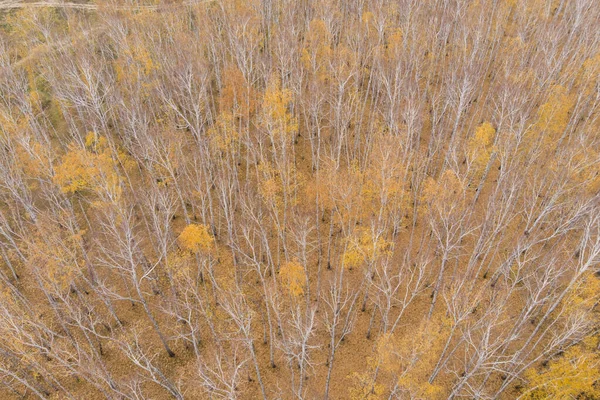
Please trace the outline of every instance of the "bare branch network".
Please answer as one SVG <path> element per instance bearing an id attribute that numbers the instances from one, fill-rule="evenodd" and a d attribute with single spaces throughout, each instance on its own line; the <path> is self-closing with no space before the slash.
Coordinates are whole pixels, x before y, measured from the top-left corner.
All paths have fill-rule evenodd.
<path id="1" fill-rule="evenodd" d="M 600 399 L 599 309 L 600 281 L 600 2 L 593 0 L 384 0 L 18 1 L 0 1 L 0 398 L 5 399 L 412 399 Z"/>

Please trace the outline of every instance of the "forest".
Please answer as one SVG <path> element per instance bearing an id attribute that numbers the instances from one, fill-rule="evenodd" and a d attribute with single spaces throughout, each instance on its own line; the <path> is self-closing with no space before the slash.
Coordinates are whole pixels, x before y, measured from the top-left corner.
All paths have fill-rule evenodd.
<path id="1" fill-rule="evenodd" d="M 0 399 L 138 400 L 145 399 L 367 400 L 418 399 L 600 399 L 600 1 L 590 0 L 2 0 L 0 8 Z"/>

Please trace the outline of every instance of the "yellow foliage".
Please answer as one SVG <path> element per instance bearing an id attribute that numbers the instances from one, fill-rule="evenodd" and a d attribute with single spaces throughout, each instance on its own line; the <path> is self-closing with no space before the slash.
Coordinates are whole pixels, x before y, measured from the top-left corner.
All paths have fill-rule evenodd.
<path id="1" fill-rule="evenodd" d="M 249 85 L 241 71 L 238 68 L 230 67 L 223 72 L 223 85 L 219 99 L 219 104 L 221 113 L 227 113 L 235 117 L 240 117 L 249 118 L 254 112 L 256 108 L 257 96 L 256 91 Z"/>
<path id="2" fill-rule="evenodd" d="M 297 171 L 296 167 L 291 163 L 285 166 L 287 168 L 281 169 L 275 168 L 271 162 L 265 161 L 258 166 L 258 170 L 261 175 L 258 184 L 259 193 L 264 201 L 278 212 L 282 211 L 285 202 L 287 201 L 288 206 L 298 204 L 300 199 L 292 197 L 297 191 L 304 190 L 305 179 L 303 174 Z"/>
<path id="3" fill-rule="evenodd" d="M 402 52 L 403 48 L 402 44 L 404 35 L 402 29 L 396 27 L 388 29 L 387 44 L 382 50 L 383 61 L 384 60 L 390 63 L 396 62 L 399 58 Z"/>
<path id="4" fill-rule="evenodd" d="M 234 146 L 238 143 L 239 135 L 235 127 L 233 115 L 231 112 L 221 112 L 217 118 L 217 120 L 214 126 L 208 130 L 208 136 L 210 139 L 212 147 L 216 150 L 223 152 L 232 151 Z"/>
<path id="5" fill-rule="evenodd" d="M 310 22 L 308 31 L 306 37 L 305 44 L 302 50 L 300 59 L 305 69 L 309 70 L 316 74 L 317 79 L 321 82 L 326 82 L 328 75 L 326 69 L 326 64 L 331 58 L 332 52 L 330 44 L 331 40 L 331 35 L 324 21 L 319 19 L 315 19 Z"/>
<path id="6" fill-rule="evenodd" d="M 88 160 L 86 152 L 72 147 L 62 158 L 61 164 L 55 168 L 54 182 L 59 185 L 61 189 L 64 193 L 74 193 L 91 187 L 93 182 L 93 178 L 98 172 L 94 165 L 88 164 Z"/>
<path id="7" fill-rule="evenodd" d="M 85 139 L 85 147 L 90 151 L 97 152 L 102 149 L 106 148 L 107 144 L 106 138 L 98 136 L 95 132 L 88 132 Z"/>
<path id="8" fill-rule="evenodd" d="M 53 286 L 57 287 L 61 290 L 66 290 L 80 272 L 81 267 L 84 263 L 78 251 L 80 247 L 84 231 L 77 232 L 73 235 L 67 234 L 52 223 L 46 225 L 46 221 L 39 220 L 37 227 L 39 232 L 39 236 L 33 238 L 28 249 L 28 262 L 38 268 L 41 275 L 44 277 L 43 284 L 51 290 Z"/>
<path id="9" fill-rule="evenodd" d="M 364 373 L 354 372 L 349 376 L 354 380 L 354 385 L 349 391 L 351 400 L 377 400 L 383 398 L 385 390 L 385 386 L 377 383 L 375 379 L 377 375 L 376 373 L 381 362 L 381 354 L 376 350 L 374 356 L 367 358 L 367 367 Z"/>
<path id="10" fill-rule="evenodd" d="M 430 384 L 428 380 L 443 349 L 445 341 L 448 336 L 450 321 L 444 317 L 435 320 L 425 321 L 420 326 L 408 327 L 409 331 L 401 336 L 386 334 L 379 338 L 377 346 L 378 355 L 381 360 L 382 368 L 397 377 L 399 387 L 411 393 L 412 398 L 443 399 L 443 387 L 437 383 Z"/>
<path id="11" fill-rule="evenodd" d="M 366 257 L 362 252 L 361 249 L 355 246 L 352 246 L 344 252 L 343 259 L 344 266 L 350 269 L 360 266 L 364 261 Z"/>
<path id="12" fill-rule="evenodd" d="M 191 224 L 186 226 L 177 239 L 179 247 L 183 250 L 192 253 L 197 253 L 202 252 L 207 253 L 211 251 L 214 243 L 214 239 L 207 226 L 200 224 Z"/>
<path id="13" fill-rule="evenodd" d="M 18 52 L 20 56 L 24 57 L 33 50 L 33 46 L 44 45 L 47 39 L 44 33 L 44 27 L 48 30 L 53 29 L 56 34 L 66 33 L 67 25 L 56 8 L 51 7 L 31 8 L 25 7 L 3 15 L 3 25 L 8 28 L 9 34 L 14 40 L 14 47 Z"/>
<path id="14" fill-rule="evenodd" d="M 300 263 L 296 261 L 291 261 L 283 264 L 279 271 L 280 278 L 284 285 L 289 291 L 292 296 L 297 297 L 303 295 L 306 284 L 306 278 L 304 269 Z"/>
<path id="15" fill-rule="evenodd" d="M 464 187 L 457 175 L 451 170 L 446 170 L 437 181 L 430 177 L 426 180 L 422 196 L 425 202 L 443 203 L 456 197 L 455 195 L 463 191 Z"/>
<path id="16" fill-rule="evenodd" d="M 193 256 L 188 252 L 175 251 L 168 253 L 166 261 L 166 268 L 170 273 L 173 279 L 180 281 L 184 281 L 189 277 L 192 270 L 193 261 Z"/>
<path id="17" fill-rule="evenodd" d="M 561 86 L 556 86 L 552 91 L 548 102 L 542 105 L 538 111 L 538 123 L 542 129 L 546 130 L 552 134 L 562 133 L 566 127 L 569 119 L 569 114 L 573 106 L 574 100 L 572 96 L 568 94 L 565 88 Z"/>
<path id="18" fill-rule="evenodd" d="M 142 67 L 145 75 L 149 75 L 153 70 L 159 69 L 159 67 L 153 60 L 148 51 L 145 47 L 139 46 L 134 50 L 134 58 Z"/>
<path id="19" fill-rule="evenodd" d="M 600 355 L 594 350 L 597 346 L 597 339 L 589 338 L 581 343 L 570 348 L 560 357 L 548 363 L 547 367 L 540 369 L 532 368 L 526 372 L 525 376 L 529 383 L 527 388 L 520 398 L 533 400 L 552 399 L 600 398 L 600 388 L 595 385 L 600 375 Z"/>
<path id="20" fill-rule="evenodd" d="M 283 204 L 283 180 L 278 171 L 268 162 L 264 162 L 259 165 L 258 168 L 262 175 L 262 178 L 259 183 L 259 192 L 264 201 L 275 206 L 278 210 Z"/>
<path id="21" fill-rule="evenodd" d="M 530 368 L 525 374 L 528 384 L 521 398 L 530 400 L 547 399 L 595 398 L 600 397 L 600 388 L 597 383 L 600 372 L 600 356 L 597 352 L 598 338 L 588 336 L 585 340 L 571 347 L 560 356 L 540 368 Z M 600 280 L 594 276 L 594 272 L 587 272 L 561 302 L 568 318 L 576 318 L 587 317 L 600 299 Z M 593 312 L 591 315 L 597 320 L 597 316 Z"/>
<path id="22" fill-rule="evenodd" d="M 565 168 L 569 173 L 569 179 L 572 183 L 585 185 L 583 189 L 589 194 L 592 195 L 596 193 L 600 190 L 600 164 L 598 161 L 600 158 L 600 153 L 592 146 L 587 146 L 583 145 L 581 150 L 578 151 L 572 158 Z M 593 133 L 589 135 L 593 138 Z"/>
<path id="23" fill-rule="evenodd" d="M 488 122 L 485 122 L 477 128 L 474 136 L 470 138 L 467 146 L 470 158 L 473 162 L 475 170 L 480 173 L 487 164 L 493 151 L 493 144 L 496 131 L 492 125 Z"/>
<path id="24" fill-rule="evenodd" d="M 292 116 L 288 109 L 292 99 L 292 94 L 290 90 L 282 89 L 278 79 L 273 79 L 269 85 L 264 95 L 262 106 L 262 124 L 274 141 L 280 141 L 285 142 L 293 139 L 298 130 L 298 124 L 297 119 Z"/>
<path id="25" fill-rule="evenodd" d="M 420 211 L 425 212 L 445 218 L 449 217 L 453 213 L 461 210 L 465 203 L 465 186 L 458 176 L 451 170 L 446 170 L 437 181 L 430 177 L 425 180 L 421 198 Z"/>
<path id="26" fill-rule="evenodd" d="M 562 303 L 568 311 L 567 315 L 574 316 L 579 312 L 587 315 L 589 310 L 593 309 L 600 300 L 600 279 L 596 278 L 593 272 L 589 271 L 580 277 L 577 285 L 565 297 L 562 301 Z M 597 314 L 593 314 L 597 318 Z"/>
<path id="27" fill-rule="evenodd" d="M 578 80 L 582 89 L 579 89 L 588 95 L 593 95 L 596 86 L 600 80 L 600 52 L 594 56 L 588 59 L 583 63 Z"/>
<path id="28" fill-rule="evenodd" d="M 385 388 L 384 386 L 373 381 L 373 374 L 370 370 L 365 373 L 359 374 L 361 373 L 355 372 L 351 376 L 356 384 L 350 389 L 350 400 L 375 400 L 382 399 L 384 394 Z"/>
<path id="29" fill-rule="evenodd" d="M 95 133 L 91 132 L 86 137 L 86 149 L 80 149 L 73 145 L 69 146 L 69 150 L 61 159 L 61 163 L 55 168 L 53 180 L 61 189 L 65 193 L 74 193 L 86 190 L 99 190 L 101 189 L 113 199 L 118 199 L 121 194 L 121 178 L 117 171 L 117 163 L 113 156 L 106 140 L 104 137 L 98 137 Z"/>
<path id="30" fill-rule="evenodd" d="M 49 163 L 48 156 L 44 153 L 46 149 L 42 144 L 36 141 L 27 142 L 27 149 L 24 145 L 18 147 L 16 150 L 17 159 L 19 160 L 19 164 L 23 169 L 24 172 L 30 177 L 39 177 L 44 175 L 49 171 L 48 167 Z"/>
<path id="31" fill-rule="evenodd" d="M 113 61 L 113 67 L 116 79 L 118 83 L 122 84 L 126 82 L 132 85 L 138 85 L 142 89 L 141 93 L 144 98 L 150 97 L 150 89 L 155 85 L 156 80 L 151 77 L 154 72 L 160 70 L 161 66 L 152 56 L 145 44 L 136 42 L 137 43 L 129 43 L 122 50 L 119 57 Z"/>
<path id="32" fill-rule="evenodd" d="M 381 255 L 389 254 L 393 243 L 384 239 L 381 237 L 374 237 L 369 229 L 361 228 L 352 236 L 347 239 L 348 243 L 345 251 L 343 255 L 343 265 L 347 268 L 352 269 L 361 265 L 365 262 L 370 263 L 374 263 Z"/>
<path id="33" fill-rule="evenodd" d="M 570 119 L 570 114 L 575 102 L 574 96 L 569 94 L 567 90 L 561 86 L 554 86 L 550 92 L 547 102 L 540 106 L 537 115 L 538 119 L 526 137 L 528 141 L 536 140 L 541 137 L 544 149 L 549 150 L 554 149 L 559 136 L 562 135 L 566 128 Z"/>

